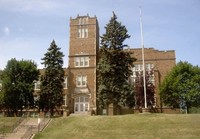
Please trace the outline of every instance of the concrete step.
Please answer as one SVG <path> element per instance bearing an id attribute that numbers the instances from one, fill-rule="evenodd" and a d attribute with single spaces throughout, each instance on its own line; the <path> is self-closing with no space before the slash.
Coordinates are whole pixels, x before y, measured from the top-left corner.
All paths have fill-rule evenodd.
<path id="1" fill-rule="evenodd" d="M 16 128 L 14 133 L 7 133 L 5 137 L 3 138 L 6 139 L 21 139 L 25 133 L 26 133 L 30 126 L 35 126 L 37 129 L 38 122 L 37 118 L 31 118 L 29 119 L 30 118 L 26 119 L 21 123 L 20 124 L 17 128 Z"/>

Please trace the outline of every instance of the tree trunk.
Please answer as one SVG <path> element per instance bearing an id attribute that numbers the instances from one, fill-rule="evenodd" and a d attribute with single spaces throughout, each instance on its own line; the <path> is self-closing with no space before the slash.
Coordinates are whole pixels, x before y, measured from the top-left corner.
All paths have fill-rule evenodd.
<path id="1" fill-rule="evenodd" d="M 54 108 L 51 108 L 50 111 L 50 116 L 52 117 L 53 116 Z"/>

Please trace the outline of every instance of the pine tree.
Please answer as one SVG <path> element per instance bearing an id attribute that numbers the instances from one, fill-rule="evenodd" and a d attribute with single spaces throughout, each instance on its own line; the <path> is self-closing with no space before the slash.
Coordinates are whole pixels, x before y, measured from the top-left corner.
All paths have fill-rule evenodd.
<path id="1" fill-rule="evenodd" d="M 128 46 L 122 43 L 126 40 L 126 39 L 130 37 L 127 33 L 127 31 L 126 27 L 121 24 L 121 23 L 117 21 L 117 17 L 113 12 L 113 16 L 105 28 L 106 32 L 101 38 L 100 58 L 98 64 L 97 68 L 98 76 L 98 90 L 97 95 L 99 106 L 99 107 L 104 108 L 108 106 L 110 104 L 121 107 L 127 105 L 131 107 L 134 105 L 134 96 L 133 89 L 130 84 L 129 85 L 128 79 L 132 73 L 131 68 L 132 70 L 133 62 L 136 60 L 130 56 L 131 53 L 127 50 L 123 50 Z"/>
<path id="2" fill-rule="evenodd" d="M 64 71 L 62 67 L 63 65 L 63 58 L 64 56 L 60 49 L 56 44 L 54 40 L 53 40 L 49 48 L 48 49 L 47 53 L 45 53 L 45 57 L 43 58 L 42 58 L 44 66 L 45 66 L 45 72 L 43 76 L 41 78 L 41 88 L 39 104 L 40 109 L 48 111 L 50 111 L 51 115 L 53 115 L 53 111 L 58 108 L 62 105 L 63 95 L 63 89 L 64 75 Z"/>

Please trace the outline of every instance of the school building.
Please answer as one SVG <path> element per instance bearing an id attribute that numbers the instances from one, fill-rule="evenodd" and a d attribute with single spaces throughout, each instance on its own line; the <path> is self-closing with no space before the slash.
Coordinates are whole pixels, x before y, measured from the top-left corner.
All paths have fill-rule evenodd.
<path id="1" fill-rule="evenodd" d="M 70 113 L 85 114 L 89 114 L 92 112 L 97 113 L 98 109 L 97 102 L 97 68 L 99 44 L 99 26 L 98 22 L 97 17 L 92 17 L 88 16 L 78 16 L 75 18 L 70 18 L 70 25 L 69 46 L 68 67 L 64 69 L 65 71 L 65 77 L 63 93 L 63 108 L 67 109 Z M 159 86 L 162 81 L 166 75 L 176 64 L 175 50 L 160 51 L 153 48 L 144 48 L 145 64 L 146 70 L 153 70 L 153 76 L 152 80 L 155 86 L 155 106 L 161 113 L 160 109 L 162 106 L 159 95 Z M 133 52 L 132 56 L 138 60 L 134 63 L 133 74 L 130 78 L 134 80 L 136 72 L 142 71 L 142 48 L 134 48 L 129 50 L 129 51 Z M 40 81 L 35 83 L 35 89 L 34 93 L 36 99 L 37 97 L 37 93 L 40 89 Z M 40 70 L 42 75 L 44 72 L 44 70 Z"/>

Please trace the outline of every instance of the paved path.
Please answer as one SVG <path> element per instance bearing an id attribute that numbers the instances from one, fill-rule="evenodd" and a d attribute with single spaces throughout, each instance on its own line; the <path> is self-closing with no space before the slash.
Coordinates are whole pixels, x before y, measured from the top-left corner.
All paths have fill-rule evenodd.
<path id="1" fill-rule="evenodd" d="M 25 119 L 14 131 L 14 133 L 7 133 L 5 137 L 3 138 L 6 139 L 23 139 L 30 138 L 33 133 L 37 133 L 40 129 L 40 132 L 46 125 L 49 121 L 49 119 L 43 120 L 41 120 L 41 124 L 42 125 L 38 126 L 38 118 L 27 118 L 29 119 Z"/>

